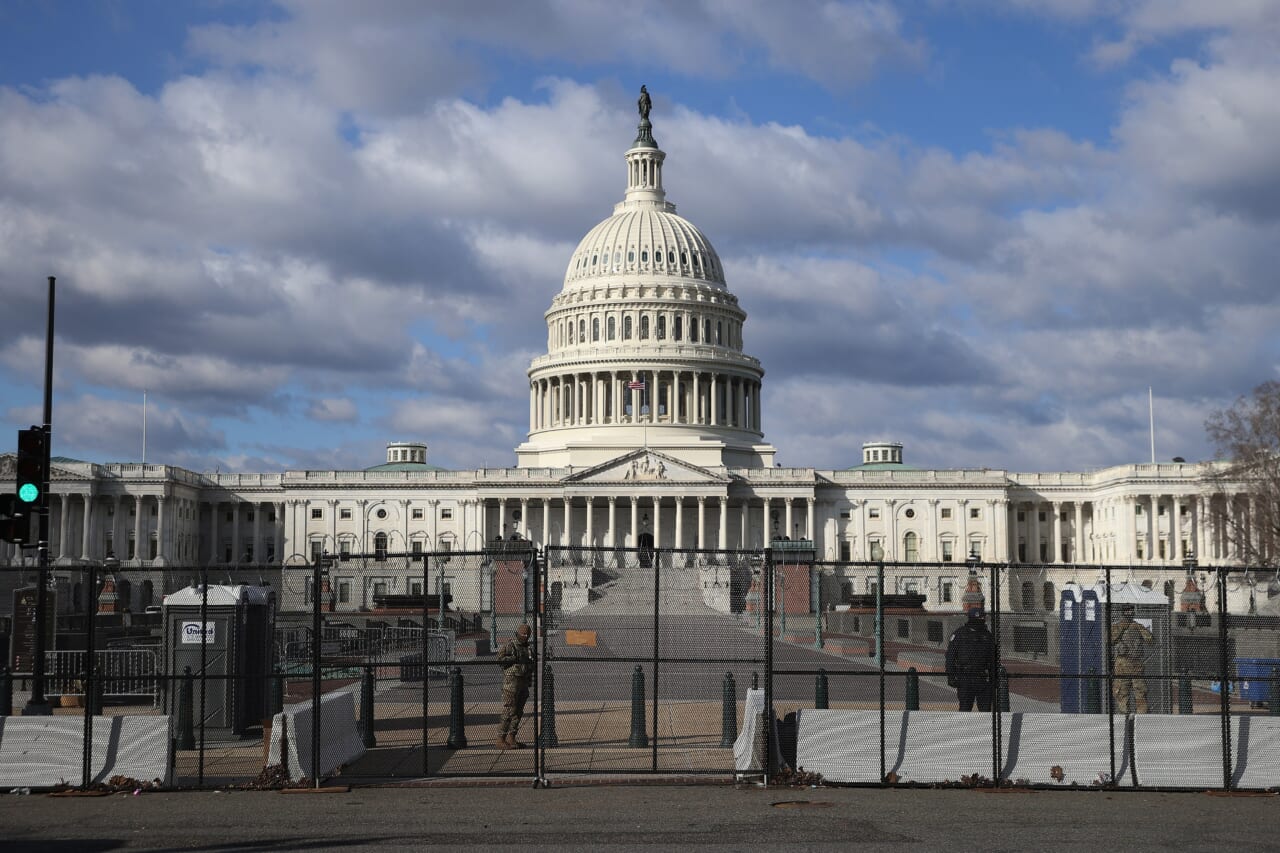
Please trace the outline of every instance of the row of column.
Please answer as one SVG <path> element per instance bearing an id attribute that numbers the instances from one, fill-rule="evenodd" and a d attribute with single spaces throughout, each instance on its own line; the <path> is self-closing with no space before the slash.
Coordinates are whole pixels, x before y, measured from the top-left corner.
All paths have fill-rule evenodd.
<path id="1" fill-rule="evenodd" d="M 652 371 L 638 370 L 578 373 L 535 380 L 530 387 L 530 431 L 562 427 L 608 424 L 685 424 L 733 427 L 760 432 L 760 382 L 757 378 L 695 371 Z"/>
<path id="2" fill-rule="evenodd" d="M 55 562 L 102 560 L 110 554 L 123 562 L 146 563 L 153 561 L 184 559 L 179 553 L 189 549 L 186 559 L 193 559 L 198 507 L 194 500 L 163 495 L 99 495 L 91 491 L 52 494 L 50 504 L 50 557 Z M 0 547 L 0 561 L 17 562 L 20 556 L 19 546 L 3 543 Z M 125 512 L 133 509 L 132 519 L 128 519 Z"/>
<path id="3" fill-rule="evenodd" d="M 983 560 L 1004 560 L 1007 556 L 997 546 L 1004 541 L 1005 501 L 993 499 L 963 499 L 944 502 L 938 499 L 917 500 L 877 499 L 852 501 L 848 504 L 849 522 L 841 535 L 838 519 L 830 520 L 833 535 L 838 536 L 843 548 L 826 553 L 829 559 L 904 561 L 914 558 L 908 555 L 908 536 L 914 536 L 917 550 L 914 559 L 923 562 L 940 562 L 944 560 L 943 541 L 953 542 L 952 559 L 961 563 L 974 551 Z M 951 531 L 943 532 L 942 509 L 953 509 L 959 517 L 952 519 Z M 900 508 L 904 503 L 912 510 L 923 506 L 923 517 L 907 519 Z M 872 514 L 878 511 L 882 514 L 877 520 Z M 842 512 L 846 505 L 837 505 Z"/>

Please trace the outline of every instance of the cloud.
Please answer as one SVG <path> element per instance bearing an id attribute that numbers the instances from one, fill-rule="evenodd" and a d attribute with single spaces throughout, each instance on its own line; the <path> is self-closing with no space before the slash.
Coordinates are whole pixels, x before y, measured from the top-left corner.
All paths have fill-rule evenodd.
<path id="1" fill-rule="evenodd" d="M 358 418 L 358 410 L 354 401 L 348 398 L 323 398 L 313 400 L 307 409 L 306 416 L 311 419 L 324 422 L 347 423 L 354 423 Z"/>

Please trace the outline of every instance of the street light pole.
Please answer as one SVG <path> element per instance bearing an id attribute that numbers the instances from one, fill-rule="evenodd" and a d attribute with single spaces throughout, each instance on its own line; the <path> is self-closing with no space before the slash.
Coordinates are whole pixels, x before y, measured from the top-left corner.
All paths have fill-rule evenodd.
<path id="1" fill-rule="evenodd" d="M 23 716 L 47 716 L 53 713 L 45 695 L 46 611 L 48 598 L 49 518 L 50 453 L 51 437 L 53 358 L 55 302 L 55 277 L 48 276 L 48 293 L 43 412 L 43 470 L 38 515 L 37 580 L 35 623 L 35 636 L 33 640 L 32 683 L 31 695 L 22 712 Z"/>

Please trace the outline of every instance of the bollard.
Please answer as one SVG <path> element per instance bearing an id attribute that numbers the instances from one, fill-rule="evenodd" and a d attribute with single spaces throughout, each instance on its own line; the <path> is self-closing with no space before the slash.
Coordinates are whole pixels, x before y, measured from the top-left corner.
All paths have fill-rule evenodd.
<path id="1" fill-rule="evenodd" d="M 542 704 L 540 720 L 541 729 L 540 742 L 543 748 L 558 747 L 558 739 L 556 727 L 555 706 L 554 676 L 551 666 L 544 664 L 543 670 L 542 693 Z"/>
<path id="2" fill-rule="evenodd" d="M 190 666 L 184 668 L 184 673 L 179 684 L 178 699 L 176 715 L 176 725 L 178 742 L 177 749 L 191 750 L 195 749 L 193 700 L 193 676 Z"/>
<path id="3" fill-rule="evenodd" d="M 759 689 L 758 674 L 757 672 L 753 672 L 752 675 L 751 689 Z"/>
<path id="4" fill-rule="evenodd" d="M 649 742 L 646 732 L 644 696 L 645 690 L 645 683 L 644 674 L 640 665 L 635 665 L 632 676 L 632 699 L 631 730 L 628 742 L 628 747 L 647 747 Z"/>
<path id="5" fill-rule="evenodd" d="M 361 727 L 364 747 L 371 748 L 376 746 L 375 726 L 376 722 L 374 705 L 375 701 L 375 675 L 372 668 L 367 668 L 362 671 L 361 680 Z"/>
<path id="6" fill-rule="evenodd" d="M 465 734 L 464 711 L 464 689 L 462 673 L 460 667 L 455 666 L 449 671 L 450 701 L 450 720 L 447 747 L 451 749 L 459 749 L 467 747 L 467 739 Z"/>
<path id="7" fill-rule="evenodd" d="M 726 672 L 723 682 L 722 691 L 722 736 L 720 744 L 722 748 L 735 746 L 737 732 L 736 711 L 736 686 L 731 672 Z"/>
<path id="8" fill-rule="evenodd" d="M 815 678 L 815 709 L 829 709 L 829 686 L 828 677 L 824 669 L 820 668 Z"/>
<path id="9" fill-rule="evenodd" d="M 1271 681 L 1269 687 L 1269 715 L 1274 716 L 1280 716 L 1280 669 L 1274 668 L 1271 669 Z"/>
<path id="10" fill-rule="evenodd" d="M 88 691 L 91 695 L 92 699 L 92 708 L 91 713 L 96 716 L 100 716 L 104 714 L 105 695 L 106 687 L 102 676 L 95 674 L 93 681 L 92 689 Z"/>
<path id="11" fill-rule="evenodd" d="M 1101 681 L 1098 677 L 1095 669 L 1091 668 L 1085 684 L 1085 713 L 1097 714 L 1102 713 Z"/>
<path id="12" fill-rule="evenodd" d="M 12 675 L 6 666 L 0 663 L 0 716 L 8 716 L 12 714 L 13 687 Z"/>
<path id="13" fill-rule="evenodd" d="M 285 692 L 285 677 L 282 675 L 275 675 L 272 680 L 272 691 L 271 716 L 283 712 Z"/>
<path id="14" fill-rule="evenodd" d="M 907 672 L 905 686 L 905 708 L 909 711 L 916 711 L 920 710 L 919 701 L 919 677 L 918 672 L 915 667 L 910 667 Z"/>
<path id="15" fill-rule="evenodd" d="M 1010 708 L 1009 678 L 1008 673 L 1005 667 L 1002 665 L 997 668 L 997 694 L 998 710 L 1002 712 L 1008 712 Z"/>
<path id="16" fill-rule="evenodd" d="M 1191 680 L 1187 675 L 1184 668 L 1178 680 L 1178 710 L 1179 714 L 1188 715 L 1193 714 L 1192 689 Z"/>

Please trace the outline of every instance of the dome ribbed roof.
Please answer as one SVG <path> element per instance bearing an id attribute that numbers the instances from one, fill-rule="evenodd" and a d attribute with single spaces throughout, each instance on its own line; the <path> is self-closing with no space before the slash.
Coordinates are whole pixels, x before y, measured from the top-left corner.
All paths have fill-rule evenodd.
<path id="1" fill-rule="evenodd" d="M 631 207 L 624 204 L 623 209 L 598 224 L 583 238 L 571 258 L 565 277 L 565 288 L 574 287 L 619 274 L 669 275 L 698 280 L 724 288 L 725 284 L 719 258 L 711 244 L 698 228 L 674 212 L 653 207 Z"/>

